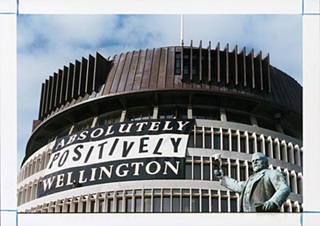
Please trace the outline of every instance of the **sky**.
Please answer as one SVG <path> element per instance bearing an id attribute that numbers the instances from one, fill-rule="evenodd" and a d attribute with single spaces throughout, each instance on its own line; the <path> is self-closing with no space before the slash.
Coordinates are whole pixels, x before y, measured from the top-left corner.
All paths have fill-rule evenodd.
<path id="1" fill-rule="evenodd" d="M 18 124 L 17 144 L 18 150 L 18 168 L 25 154 L 25 149 L 28 139 L 31 135 L 32 121 L 38 119 L 41 85 L 52 74 L 70 63 L 98 52 L 105 57 L 112 56 L 119 53 L 142 49 L 167 46 L 176 46 L 180 44 L 181 30 L 181 15 L 136 15 L 18 15 L 17 46 L 18 66 L 17 70 L 18 90 L 17 110 Z M 214 47 L 219 41 L 222 49 L 228 43 L 231 50 L 237 45 L 239 52 L 244 46 L 248 51 L 253 48 L 255 53 L 262 51 L 263 57 L 270 53 L 271 64 L 289 75 L 302 85 L 302 15 L 184 15 L 183 37 L 185 45 L 190 45 L 191 39 L 194 46 L 198 46 L 201 39 L 204 47 L 207 47 L 210 40 Z"/>

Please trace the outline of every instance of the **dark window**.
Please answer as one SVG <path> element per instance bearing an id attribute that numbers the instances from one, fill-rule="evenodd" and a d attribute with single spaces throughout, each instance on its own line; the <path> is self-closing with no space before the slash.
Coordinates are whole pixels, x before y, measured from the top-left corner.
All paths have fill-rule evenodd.
<path id="1" fill-rule="evenodd" d="M 202 196 L 202 212 L 209 212 L 209 197 L 207 196 Z"/>
<path id="2" fill-rule="evenodd" d="M 172 201 L 172 212 L 180 212 L 180 197 L 178 196 L 173 196 Z"/>
<path id="3" fill-rule="evenodd" d="M 262 118 L 258 118 L 257 116 L 257 120 L 258 126 L 263 128 L 275 131 L 277 131 L 276 126 L 276 122 L 271 120 L 269 120 Z"/>
<path id="4" fill-rule="evenodd" d="M 209 163 L 205 163 L 204 165 L 203 163 L 203 180 L 210 180 L 210 164 Z"/>
<path id="5" fill-rule="evenodd" d="M 72 133 L 74 133 L 90 128 L 92 124 L 93 120 L 93 118 L 89 118 L 91 119 L 87 119 L 83 121 L 81 121 L 75 124 L 73 129 Z"/>
<path id="6" fill-rule="evenodd" d="M 175 73 L 176 75 L 180 75 L 181 73 L 181 54 L 180 52 L 176 52 L 175 57 Z"/>
<path id="7" fill-rule="evenodd" d="M 253 138 L 249 138 L 249 153 L 252 154 L 254 153 L 254 148 L 255 150 L 254 146 L 254 142 Z"/>
<path id="8" fill-rule="evenodd" d="M 141 212 L 141 206 L 142 202 L 141 197 L 135 197 L 135 212 Z"/>
<path id="9" fill-rule="evenodd" d="M 187 109 L 186 107 L 182 107 L 176 106 L 167 107 L 162 106 L 159 110 L 159 118 L 162 119 L 170 119 L 174 118 L 179 119 L 187 119 Z"/>
<path id="10" fill-rule="evenodd" d="M 183 196 L 182 199 L 182 212 L 190 212 L 190 197 L 188 196 Z"/>
<path id="11" fill-rule="evenodd" d="M 200 205 L 199 200 L 199 196 L 193 196 L 192 199 L 192 212 L 199 212 L 200 210 L 199 209 Z"/>
<path id="12" fill-rule="evenodd" d="M 219 209 L 218 204 L 218 197 L 212 197 L 211 200 L 211 212 L 218 212 Z"/>
<path id="13" fill-rule="evenodd" d="M 191 179 L 191 163 L 186 163 L 185 166 L 185 179 Z"/>
<path id="14" fill-rule="evenodd" d="M 250 116 L 248 114 L 244 114 L 236 112 L 226 111 L 227 121 L 240 123 L 245 124 L 251 125 L 251 123 Z"/>
<path id="15" fill-rule="evenodd" d="M 228 212 L 228 202 L 227 197 L 221 197 L 221 212 Z"/>
<path id="16" fill-rule="evenodd" d="M 229 150 L 229 135 L 227 134 L 223 134 L 223 150 Z"/>
<path id="17" fill-rule="evenodd" d="M 164 196 L 163 199 L 163 212 L 170 212 L 170 196 Z"/>
<path id="18" fill-rule="evenodd" d="M 237 198 L 232 197 L 230 200 L 230 206 L 231 204 L 230 208 L 231 206 L 231 212 L 237 212 Z"/>
<path id="19" fill-rule="evenodd" d="M 216 120 L 220 120 L 220 114 L 219 110 L 197 108 L 193 108 L 192 111 L 193 118 L 200 119 L 205 119 Z"/>
<path id="20" fill-rule="evenodd" d="M 153 109 L 151 108 L 141 108 L 139 109 L 128 109 L 126 115 L 126 121 L 132 121 L 139 120 L 148 119 L 152 118 L 153 114 Z"/>
<path id="21" fill-rule="evenodd" d="M 151 212 L 151 197 L 144 197 L 144 212 Z"/>
<path id="22" fill-rule="evenodd" d="M 127 197 L 126 200 L 126 212 L 132 212 L 132 198 L 131 197 Z"/>
<path id="23" fill-rule="evenodd" d="M 116 111 L 118 112 L 107 113 L 99 116 L 97 123 L 99 125 L 106 125 L 112 123 L 119 122 L 120 120 L 121 115 L 121 111 Z"/>
<path id="24" fill-rule="evenodd" d="M 238 149 L 238 141 L 237 136 L 232 136 L 232 151 L 237 151 Z"/>
<path id="25" fill-rule="evenodd" d="M 196 135 L 196 148 L 203 148 L 203 141 L 202 136 L 203 138 L 202 134 L 203 136 L 202 132 L 197 132 Z"/>
<path id="26" fill-rule="evenodd" d="M 192 132 L 189 136 L 188 143 L 188 147 L 194 147 L 194 133 Z"/>
<path id="27" fill-rule="evenodd" d="M 117 212 L 122 212 L 122 207 L 123 201 L 122 197 L 118 197 L 117 200 Z"/>
<path id="28" fill-rule="evenodd" d="M 201 180 L 201 164 L 199 163 L 195 163 L 194 166 L 194 180 Z"/>
<path id="29" fill-rule="evenodd" d="M 153 211 L 156 212 L 160 212 L 161 198 L 160 196 L 155 196 L 153 200 Z"/>

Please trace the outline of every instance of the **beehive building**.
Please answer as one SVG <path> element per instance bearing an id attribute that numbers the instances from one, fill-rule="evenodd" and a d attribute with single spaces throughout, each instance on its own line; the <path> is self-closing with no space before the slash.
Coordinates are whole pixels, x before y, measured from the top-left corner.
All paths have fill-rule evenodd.
<path id="1" fill-rule="evenodd" d="M 53 73 L 42 85 L 38 120 L 33 121 L 33 131 L 27 144 L 25 155 L 18 177 L 18 208 L 20 212 L 234 212 L 240 212 L 239 195 L 224 188 L 213 175 L 213 154 L 221 153 L 222 166 L 227 175 L 239 180 L 246 180 L 251 173 L 250 159 L 253 152 L 261 151 L 269 157 L 269 167 L 279 170 L 284 174 L 291 189 L 291 194 L 281 208 L 281 212 L 302 212 L 302 182 L 303 178 L 302 161 L 302 87 L 291 77 L 270 64 L 270 56 L 244 48 L 214 45 L 203 46 L 201 41 L 198 46 L 190 45 L 173 46 L 127 52 L 106 58 L 99 54 L 70 63 Z"/>

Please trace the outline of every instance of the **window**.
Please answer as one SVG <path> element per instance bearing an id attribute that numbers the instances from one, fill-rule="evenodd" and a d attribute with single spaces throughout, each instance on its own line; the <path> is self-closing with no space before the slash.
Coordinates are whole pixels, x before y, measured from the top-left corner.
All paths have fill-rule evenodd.
<path id="1" fill-rule="evenodd" d="M 173 106 L 160 106 L 159 113 L 159 118 L 162 119 L 174 119 L 172 118 L 181 119 L 187 119 L 187 107 Z"/>
<path id="2" fill-rule="evenodd" d="M 204 160 L 203 167 L 203 180 L 210 180 L 210 162 L 208 162 Z"/>
<path id="3" fill-rule="evenodd" d="M 170 212 L 170 196 L 166 195 L 164 195 L 163 198 L 163 212 Z"/>
<path id="4" fill-rule="evenodd" d="M 193 108 L 192 110 L 192 114 L 194 119 L 205 119 L 216 120 L 220 120 L 220 113 L 219 109 L 207 109 L 197 108 Z"/>
<path id="5" fill-rule="evenodd" d="M 153 212 L 160 212 L 161 202 L 161 196 L 154 196 L 153 201 Z"/>
<path id="6" fill-rule="evenodd" d="M 100 115 L 98 118 L 97 124 L 100 125 L 106 125 L 111 123 L 115 123 L 120 121 L 121 113 L 121 111 L 118 111 L 114 112 L 110 112 Z"/>
<path id="7" fill-rule="evenodd" d="M 151 196 L 145 196 L 144 199 L 144 212 L 151 212 Z"/>
<path id="8" fill-rule="evenodd" d="M 186 157 L 185 170 L 185 179 L 192 179 L 192 157 L 188 156 Z"/>
<path id="9" fill-rule="evenodd" d="M 141 197 L 135 197 L 135 212 L 141 212 L 142 201 Z"/>
<path id="10" fill-rule="evenodd" d="M 174 195 L 172 198 L 172 212 L 180 212 L 180 196 Z"/>
<path id="11" fill-rule="evenodd" d="M 193 171 L 194 169 L 193 175 L 193 179 L 196 180 L 201 180 L 201 157 L 195 156 L 193 158 Z"/>
<path id="12" fill-rule="evenodd" d="M 212 135 L 211 128 L 205 128 L 205 148 L 210 149 L 212 148 L 212 141 L 211 143 L 212 139 Z"/>
<path id="13" fill-rule="evenodd" d="M 220 150 L 220 145 L 221 147 L 220 142 L 220 133 L 218 129 L 214 129 L 214 149 L 216 149 Z"/>
<path id="14" fill-rule="evenodd" d="M 74 125 L 74 127 L 72 131 L 72 133 L 76 133 L 76 132 L 84 130 L 90 128 L 92 124 L 93 120 L 93 118 L 89 118 L 91 119 L 84 120 L 79 122 Z"/>
<path id="15" fill-rule="evenodd" d="M 143 107 L 145 108 L 132 109 L 128 109 L 126 113 L 126 121 L 134 121 L 139 120 L 148 119 L 152 118 L 153 114 L 153 108 L 149 108 Z"/>
<path id="16" fill-rule="evenodd" d="M 244 124 L 251 125 L 250 116 L 247 114 L 240 113 L 238 112 L 226 111 L 227 119 L 227 121 L 232 122 L 240 123 Z"/>
<path id="17" fill-rule="evenodd" d="M 229 150 L 229 134 L 225 132 L 223 135 L 223 150 Z"/>
<path id="18" fill-rule="evenodd" d="M 209 212 L 209 191 L 207 190 L 202 190 L 201 193 L 202 193 L 201 202 L 201 212 Z"/>
<path id="19" fill-rule="evenodd" d="M 175 75 L 180 75 L 181 73 L 181 52 L 176 52 L 175 57 Z"/>

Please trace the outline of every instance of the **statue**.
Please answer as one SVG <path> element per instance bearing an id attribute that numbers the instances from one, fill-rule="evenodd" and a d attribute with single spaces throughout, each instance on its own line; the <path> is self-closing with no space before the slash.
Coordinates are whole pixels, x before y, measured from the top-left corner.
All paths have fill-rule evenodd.
<path id="1" fill-rule="evenodd" d="M 281 206 L 286 199 L 290 193 L 290 189 L 282 173 L 276 170 L 268 169 L 268 159 L 263 153 L 257 152 L 252 155 L 252 161 L 253 175 L 250 176 L 247 181 L 238 181 L 227 176 L 223 176 L 223 170 L 219 166 L 219 160 L 215 159 L 215 166 L 214 173 L 216 177 L 220 179 L 221 185 L 235 192 L 240 193 L 241 212 L 279 212 Z"/>

